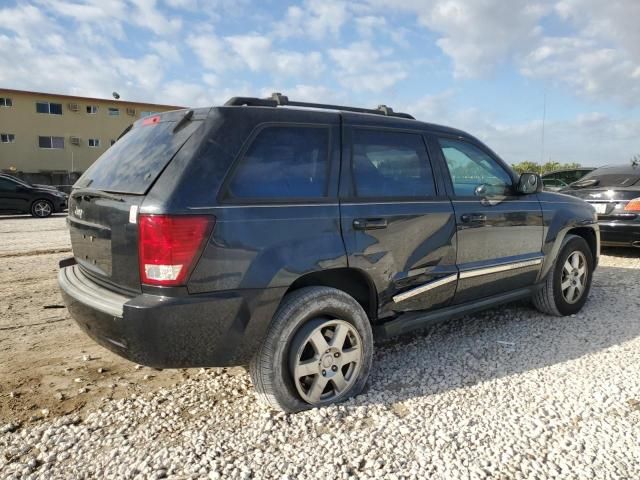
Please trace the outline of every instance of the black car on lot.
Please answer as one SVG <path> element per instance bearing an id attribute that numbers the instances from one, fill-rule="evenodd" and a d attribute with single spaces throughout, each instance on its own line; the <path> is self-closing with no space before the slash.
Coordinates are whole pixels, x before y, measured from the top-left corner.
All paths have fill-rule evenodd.
<path id="1" fill-rule="evenodd" d="M 593 171 L 561 192 L 584 200 L 590 203 L 596 210 L 601 233 L 602 244 L 607 246 L 624 247 L 640 247 L 640 164 L 636 163 L 604 167 Z"/>
<path id="2" fill-rule="evenodd" d="M 461 130 L 424 123 L 384 106 L 372 110 L 291 101 L 276 93 L 270 99 L 234 98 L 221 107 L 175 111 L 140 120 L 79 179 L 70 197 L 68 221 L 74 257 L 62 262 L 58 279 L 68 309 L 81 327 L 101 345 L 135 362 L 159 368 L 248 365 L 256 390 L 266 403 L 289 412 L 343 400 L 363 389 L 371 366 L 374 332 L 381 337 L 403 333 L 442 320 L 518 299 L 531 298 L 539 310 L 556 316 L 577 313 L 586 301 L 599 254 L 599 233 L 594 208 L 578 199 L 543 191 L 537 174 L 516 175 L 493 151 Z"/>
<path id="3" fill-rule="evenodd" d="M 68 196 L 62 192 L 52 187 L 37 185 L 32 185 L 13 176 L 4 174 L 0 174 L 0 212 L 7 213 L 29 213 L 36 217 L 44 218 L 49 216 L 53 213 L 62 212 L 67 208 L 67 202 Z"/>

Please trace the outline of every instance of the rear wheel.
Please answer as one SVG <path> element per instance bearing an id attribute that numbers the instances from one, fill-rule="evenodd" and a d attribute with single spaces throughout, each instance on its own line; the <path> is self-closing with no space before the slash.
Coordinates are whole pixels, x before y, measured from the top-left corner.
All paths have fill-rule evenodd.
<path id="1" fill-rule="evenodd" d="M 373 347 L 373 339 L 369 321 L 362 307 L 350 296 L 339 290 L 326 287 L 308 287 L 289 294 L 284 300 L 274 317 L 266 338 L 250 365 L 250 373 L 256 390 L 261 401 L 274 408 L 288 412 L 294 412 L 342 401 L 361 392 L 366 383 L 371 366 Z"/>
<path id="2" fill-rule="evenodd" d="M 53 207 L 52 203 L 47 200 L 40 199 L 42 200 L 37 200 L 32 204 L 31 211 L 32 216 L 41 218 L 45 218 L 49 216 L 53 213 Z"/>
<path id="3" fill-rule="evenodd" d="M 581 310 L 587 299 L 591 286 L 594 260 L 590 249 L 586 241 L 581 237 L 569 234 L 565 240 L 552 270 L 548 275 L 543 288 L 536 293 L 533 298 L 534 304 L 538 310 L 552 315 L 561 316 L 573 314 Z"/>

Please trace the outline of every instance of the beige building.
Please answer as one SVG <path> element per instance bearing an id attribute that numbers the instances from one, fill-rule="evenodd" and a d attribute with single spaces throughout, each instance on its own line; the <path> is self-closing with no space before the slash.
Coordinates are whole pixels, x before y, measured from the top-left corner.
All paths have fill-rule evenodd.
<path id="1" fill-rule="evenodd" d="M 138 119 L 155 112 L 178 109 L 183 107 L 105 99 L 81 97 L 6 89 L 0 88 L 0 171 L 33 178 L 43 183 L 66 183 L 64 178 L 68 177 L 72 181 L 98 158 L 115 141 L 125 128 Z"/>

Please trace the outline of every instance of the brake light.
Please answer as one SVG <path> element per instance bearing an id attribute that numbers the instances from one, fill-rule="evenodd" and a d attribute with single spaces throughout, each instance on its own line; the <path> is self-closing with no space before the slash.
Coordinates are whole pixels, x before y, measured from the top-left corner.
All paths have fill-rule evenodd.
<path id="1" fill-rule="evenodd" d="M 625 206 L 624 210 L 626 211 L 640 213 L 640 197 L 633 199 Z"/>
<path id="2" fill-rule="evenodd" d="M 145 126 L 150 125 L 154 125 L 160 122 L 160 116 L 154 116 L 152 117 L 148 117 L 143 120 L 142 125 Z"/>
<path id="3" fill-rule="evenodd" d="M 201 251 L 215 223 L 215 217 L 209 216 L 184 215 L 180 216 L 164 215 L 140 215 L 138 219 L 139 229 L 139 265 L 141 281 L 146 284 L 165 286 L 175 286 L 185 284 L 189 273 Z"/>

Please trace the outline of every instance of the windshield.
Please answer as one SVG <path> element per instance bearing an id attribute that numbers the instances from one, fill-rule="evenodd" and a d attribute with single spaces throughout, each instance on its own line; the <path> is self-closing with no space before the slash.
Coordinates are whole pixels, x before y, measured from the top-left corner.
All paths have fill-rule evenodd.
<path id="1" fill-rule="evenodd" d="M 149 124 L 140 123 L 127 132 L 96 161 L 81 177 L 73 187 L 78 188 L 89 188 L 119 193 L 144 194 L 185 142 L 202 123 L 201 121 L 193 121 L 174 132 L 177 122 L 160 122 Z"/>
<path id="2" fill-rule="evenodd" d="M 31 187 L 32 185 L 25 181 L 20 179 L 17 177 L 10 175 L 6 174 L 2 174 L 0 177 L 1 178 L 6 178 L 11 180 L 22 185 L 27 187 Z"/>

